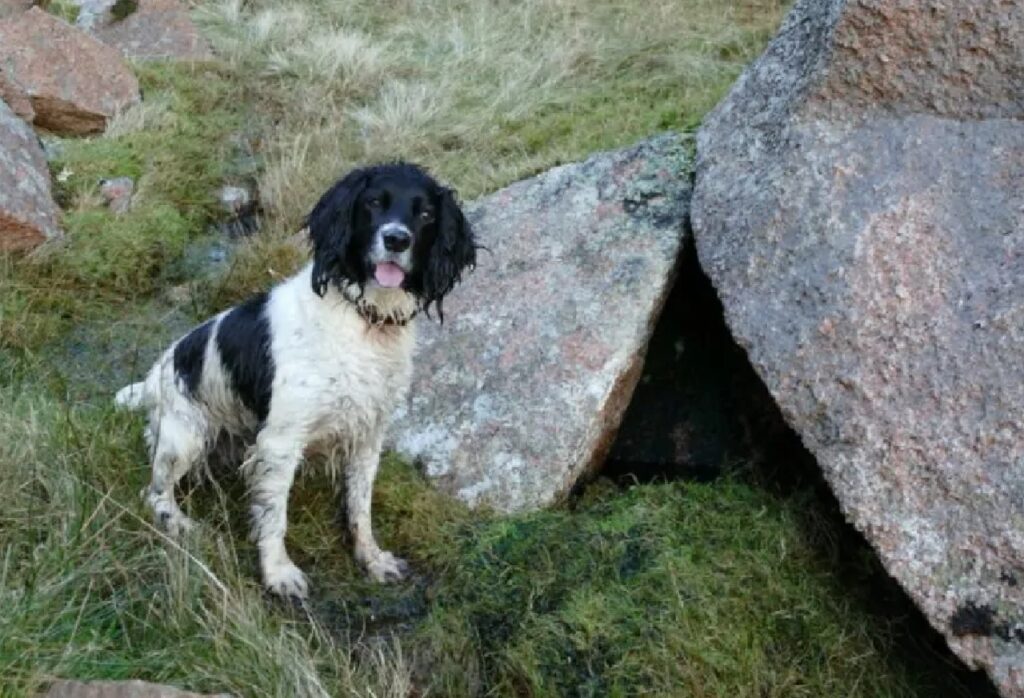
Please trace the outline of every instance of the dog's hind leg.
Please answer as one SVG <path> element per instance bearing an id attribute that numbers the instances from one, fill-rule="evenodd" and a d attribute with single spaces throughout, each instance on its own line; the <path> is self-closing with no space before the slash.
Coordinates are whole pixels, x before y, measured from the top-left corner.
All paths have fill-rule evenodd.
<path id="1" fill-rule="evenodd" d="M 204 457 L 206 449 L 205 428 L 197 428 L 196 420 L 186 420 L 175 414 L 153 415 L 147 430 L 147 438 L 150 442 L 152 454 L 152 478 L 148 487 L 143 490 L 143 496 L 153 515 L 155 522 L 169 534 L 175 537 L 193 528 L 193 522 L 182 512 L 175 499 L 174 488 L 183 476 L 188 472 Z"/>
<path id="2" fill-rule="evenodd" d="M 270 591 L 284 598 L 306 599 L 308 592 L 308 583 L 304 574 L 292 561 L 287 553 L 284 541 L 287 524 L 287 510 L 288 496 L 303 453 L 302 441 L 292 434 L 265 429 L 258 435 L 252 455 L 246 460 L 244 469 L 249 481 L 251 501 L 252 537 L 258 546 L 263 580 Z"/>
<path id="3" fill-rule="evenodd" d="M 364 567 L 371 578 L 378 582 L 390 582 L 402 580 L 408 569 L 408 563 L 387 551 L 381 550 L 373 535 L 371 515 L 372 489 L 378 468 L 381 444 L 379 439 L 362 445 L 356 449 L 346 471 L 347 501 L 347 509 L 349 529 L 354 541 L 354 552 L 357 562 Z"/>

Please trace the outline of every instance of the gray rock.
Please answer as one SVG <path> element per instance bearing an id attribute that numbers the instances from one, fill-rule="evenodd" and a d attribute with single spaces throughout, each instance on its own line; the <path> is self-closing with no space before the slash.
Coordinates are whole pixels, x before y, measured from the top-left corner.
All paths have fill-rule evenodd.
<path id="1" fill-rule="evenodd" d="M 79 10 L 74 24 L 79 28 L 90 32 L 114 22 L 113 9 L 118 0 L 72 0 Z"/>
<path id="2" fill-rule="evenodd" d="M 67 150 L 66 143 L 66 138 L 47 133 L 37 133 L 46 158 L 48 162 L 53 163 L 64 158 Z"/>
<path id="3" fill-rule="evenodd" d="M 43 698 L 231 698 L 230 694 L 200 694 L 165 685 L 155 684 L 137 680 L 123 681 L 102 681 L 84 682 L 64 680 L 56 680 L 49 687 Z"/>
<path id="4" fill-rule="evenodd" d="M 249 236 L 258 232 L 261 226 L 261 211 L 257 197 L 255 184 L 251 187 L 232 185 L 225 185 L 219 189 L 216 195 L 222 210 L 229 215 L 227 219 L 218 223 L 218 228 L 221 233 L 232 239 Z"/>
<path id="5" fill-rule="evenodd" d="M 689 198 L 688 157 L 676 136 L 662 136 L 625 150 L 597 155 L 582 163 L 559 167 L 479 200 L 467 208 L 482 246 L 478 267 L 446 301 L 444 326 L 422 320 L 411 400 L 395 417 L 394 440 L 399 452 L 423 462 L 426 472 L 442 489 L 473 505 L 489 505 L 501 511 L 527 510 L 547 505 L 563 497 L 578 480 L 599 466 L 606 455 L 639 376 L 648 339 L 673 280 Z"/>
<path id="6" fill-rule="evenodd" d="M 105 202 L 112 212 L 119 215 L 127 212 L 131 207 L 135 183 L 131 177 L 119 177 L 100 180 L 100 192 Z"/>
<path id="7" fill-rule="evenodd" d="M 4 101 L 0 101 L 0 251 L 25 250 L 33 248 L 46 241 L 60 236 L 59 222 L 60 212 L 52 198 L 50 176 L 43 150 L 32 129 L 13 113 Z"/>
<path id="8" fill-rule="evenodd" d="M 719 292 L 731 330 L 790 422 L 816 457 L 848 516 L 874 546 L 884 564 L 968 665 L 984 667 L 1005 696 L 1024 696 L 1024 122 L 1024 4 L 1000 1 L 800 0 L 763 56 L 747 70 L 700 131 L 692 220 L 700 261 Z"/>
<path id="9" fill-rule="evenodd" d="M 219 203 L 224 211 L 233 215 L 237 215 L 246 206 L 250 204 L 253 198 L 247 188 L 231 185 L 225 185 L 218 190 L 217 197 Z"/>

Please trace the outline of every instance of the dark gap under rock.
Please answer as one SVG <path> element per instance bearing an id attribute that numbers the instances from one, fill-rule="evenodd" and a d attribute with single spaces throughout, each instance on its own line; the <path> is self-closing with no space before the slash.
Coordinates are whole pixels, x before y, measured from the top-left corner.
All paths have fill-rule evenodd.
<path id="1" fill-rule="evenodd" d="M 701 267 L 691 238 L 684 248 L 678 277 L 650 341 L 644 370 L 601 475 L 622 485 L 679 479 L 707 482 L 728 474 L 796 502 L 805 533 L 851 593 L 853 600 L 882 623 L 891 623 L 896 636 L 892 645 L 911 670 L 945 678 L 947 696 L 998 697 L 998 693 L 983 671 L 971 671 L 949 650 L 942 635 L 934 630 L 896 581 L 887 574 L 867 541 L 844 517 L 814 458 L 785 420 L 768 391 L 729 332 L 717 293 Z"/>
<path id="2" fill-rule="evenodd" d="M 790 432 L 768 392 L 748 364 L 745 353 L 731 338 L 714 288 L 699 266 L 691 238 L 684 247 L 678 277 L 649 343 L 644 369 L 602 474 L 617 480 L 624 477 L 646 481 L 660 477 L 673 478 L 680 475 L 699 480 L 713 479 L 732 463 L 762 462 L 773 455 L 761 452 L 767 447 L 784 442 Z"/>

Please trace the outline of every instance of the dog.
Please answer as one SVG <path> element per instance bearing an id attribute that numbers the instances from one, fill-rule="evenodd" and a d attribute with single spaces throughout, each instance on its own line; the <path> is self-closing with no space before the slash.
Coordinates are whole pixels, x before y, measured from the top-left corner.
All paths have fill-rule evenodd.
<path id="1" fill-rule="evenodd" d="M 379 547 L 371 527 L 371 499 L 384 433 L 394 408 L 407 396 L 411 378 L 415 315 L 433 310 L 443 323 L 443 299 L 475 264 L 477 244 L 455 194 L 417 165 L 399 162 L 354 169 L 326 191 L 305 220 L 313 250 L 312 261 L 294 277 L 206 321 L 172 344 L 141 381 L 118 390 L 114 403 L 124 408 L 148 411 L 147 435 L 153 478 L 142 494 L 158 525 L 174 536 L 194 526 L 177 504 L 173 489 L 183 476 L 203 461 L 220 438 L 241 439 L 247 450 L 241 467 L 249 488 L 252 536 L 257 544 L 263 581 L 268 590 L 284 598 L 306 599 L 309 587 L 306 576 L 291 560 L 284 545 L 289 490 L 306 453 L 328 452 L 344 461 L 348 526 L 354 542 L 354 556 L 371 578 L 380 582 L 400 581 L 409 569 L 406 562 Z"/>

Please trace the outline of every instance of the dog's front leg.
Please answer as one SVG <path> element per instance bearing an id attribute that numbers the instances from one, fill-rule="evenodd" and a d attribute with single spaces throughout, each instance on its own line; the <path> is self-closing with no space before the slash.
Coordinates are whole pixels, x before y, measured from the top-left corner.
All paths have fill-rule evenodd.
<path id="1" fill-rule="evenodd" d="M 349 463 L 346 474 L 347 494 L 347 511 L 349 528 L 354 541 L 354 552 L 357 562 L 363 566 L 371 578 L 382 583 L 402 580 L 408 569 L 408 564 L 391 553 L 380 549 L 373 535 L 371 519 L 371 509 L 373 485 L 378 468 L 381 443 L 378 439 L 370 443 L 364 444 L 356 449 Z"/>
<path id="2" fill-rule="evenodd" d="M 286 551 L 284 541 L 287 524 L 287 509 L 288 497 L 303 451 L 301 441 L 292 434 L 264 430 L 259 435 L 252 455 L 247 459 L 245 467 L 249 482 L 251 500 L 252 536 L 258 545 L 262 575 L 266 587 L 275 594 L 287 598 L 306 599 L 308 592 L 308 585 L 305 575 L 291 560 Z"/>

